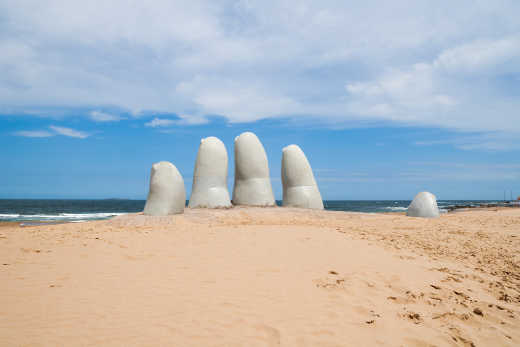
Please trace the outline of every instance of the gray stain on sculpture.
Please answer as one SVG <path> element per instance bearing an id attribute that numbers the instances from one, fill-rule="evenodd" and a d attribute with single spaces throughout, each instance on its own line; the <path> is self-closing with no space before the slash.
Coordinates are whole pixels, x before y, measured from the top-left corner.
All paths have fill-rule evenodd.
<path id="1" fill-rule="evenodd" d="M 164 215 L 179 214 L 184 212 L 186 197 L 183 179 L 176 167 L 170 162 L 163 161 L 153 164 L 151 171 L 150 188 L 146 203 L 144 209 L 144 214 L 157 216 Z"/>
<path id="2" fill-rule="evenodd" d="M 209 137 L 201 140 L 195 166 L 193 179 L 192 192 L 189 203 L 189 208 L 224 208 L 231 207 L 231 203 L 227 186 L 228 158 L 226 149 L 222 141 L 215 137 Z"/>
<path id="3" fill-rule="evenodd" d="M 263 146 L 255 134 L 250 132 L 246 132 L 235 138 L 235 181 L 233 193 L 233 205 L 264 206 L 274 206 L 275 202 L 269 175 L 269 170 L 267 156 Z"/>
<path id="4" fill-rule="evenodd" d="M 432 193 L 426 192 L 419 192 L 415 197 L 409 206 L 407 212 L 407 216 L 415 217 L 434 218 L 439 217 L 439 211 L 436 198 Z"/>
<path id="5" fill-rule="evenodd" d="M 323 202 L 310 165 L 303 151 L 296 145 L 291 145 L 284 148 L 282 152 L 282 168 L 283 202 L 283 206 L 319 209 L 323 209 Z"/>

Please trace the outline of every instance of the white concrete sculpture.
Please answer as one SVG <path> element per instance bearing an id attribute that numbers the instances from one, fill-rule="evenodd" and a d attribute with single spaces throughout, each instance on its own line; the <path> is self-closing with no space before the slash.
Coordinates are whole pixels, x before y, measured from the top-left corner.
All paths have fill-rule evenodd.
<path id="1" fill-rule="evenodd" d="M 231 207 L 231 203 L 229 193 L 227 187 L 228 158 L 226 149 L 222 141 L 215 137 L 209 137 L 201 140 L 195 166 L 193 180 L 192 191 L 189 203 L 189 208 L 224 208 Z"/>
<path id="2" fill-rule="evenodd" d="M 282 165 L 281 174 L 283 189 L 283 206 L 294 207 L 317 209 L 323 209 L 323 202 L 310 165 L 303 151 L 296 145 L 289 145 L 282 150 Z"/>
<path id="3" fill-rule="evenodd" d="M 407 216 L 415 217 L 434 218 L 439 217 L 440 213 L 438 207 L 435 195 L 429 192 L 419 192 L 415 197 L 409 206 L 407 212 Z"/>
<path id="4" fill-rule="evenodd" d="M 263 146 L 255 134 L 250 132 L 246 132 L 235 138 L 235 180 L 232 201 L 234 205 L 265 206 L 276 206 L 269 175 L 268 159 Z"/>
<path id="5" fill-rule="evenodd" d="M 149 215 L 160 216 L 183 213 L 186 200 L 186 194 L 183 179 L 176 167 L 171 162 L 162 161 L 157 163 L 153 164 L 151 171 L 150 185 L 149 192 L 144 209 L 144 214 Z"/>

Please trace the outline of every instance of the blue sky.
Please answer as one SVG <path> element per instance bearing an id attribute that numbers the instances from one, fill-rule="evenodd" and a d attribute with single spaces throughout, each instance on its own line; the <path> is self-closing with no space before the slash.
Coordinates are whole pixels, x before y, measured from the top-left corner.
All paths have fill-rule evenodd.
<path id="1" fill-rule="evenodd" d="M 311 163 L 324 199 L 411 199 L 419 190 L 429 190 L 442 199 L 501 199 L 504 189 L 520 196 L 520 5 L 517 1 L 462 1 L 454 2 L 378 1 L 325 2 L 305 1 L 163 1 L 145 2 L 25 1 L 0 1 L 0 142 L 2 157 L 0 198 L 146 198 L 150 166 L 156 161 L 169 160 L 181 170 L 189 196 L 194 163 L 200 138 L 216 135 L 226 144 L 230 158 L 229 181 L 232 190 L 234 137 L 245 131 L 255 131 L 267 150 L 275 196 L 281 197 L 280 169 L 281 149 L 292 142 L 300 145 Z"/>

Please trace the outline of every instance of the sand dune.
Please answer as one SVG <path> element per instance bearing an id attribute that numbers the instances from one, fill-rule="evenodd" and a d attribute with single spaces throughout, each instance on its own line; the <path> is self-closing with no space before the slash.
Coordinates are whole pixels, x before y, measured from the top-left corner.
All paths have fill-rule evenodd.
<path id="1" fill-rule="evenodd" d="M 437 219 L 410 218 L 399 214 L 367 214 L 280 208 L 235 208 L 227 210 L 187 210 L 184 215 L 153 217 L 140 214 L 124 215 L 107 221 L 30 227 L 4 224 L 0 228 L 0 346 L 108 345 L 245 346 L 367 346 L 371 345 L 406 346 L 518 346 L 520 342 L 520 209 L 471 211 L 444 215 Z"/>

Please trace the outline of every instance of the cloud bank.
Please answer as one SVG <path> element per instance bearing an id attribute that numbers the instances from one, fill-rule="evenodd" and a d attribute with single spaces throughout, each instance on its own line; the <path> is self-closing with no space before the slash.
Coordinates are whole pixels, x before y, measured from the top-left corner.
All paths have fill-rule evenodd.
<path id="1" fill-rule="evenodd" d="M 144 111 L 180 115 L 173 124 L 204 124 L 211 115 L 223 116 L 231 122 L 250 122 L 265 118 L 288 117 L 292 118 L 309 117 L 334 125 L 355 121 L 388 122 L 399 124 L 440 127 L 466 131 L 519 133 L 520 85 L 520 3 L 516 1 L 438 1 L 434 2 L 398 1 L 317 2 L 313 1 L 173 1 L 159 0 L 149 4 L 138 1 L 7 1 L 0 2 L 0 113 L 37 113 L 38 108 L 66 109 L 80 107 L 92 110 L 86 116 L 97 122 L 116 122 L 122 117 L 106 109 L 118 109 L 137 116 Z M 165 126 L 158 118 L 149 122 L 149 126 Z"/>

